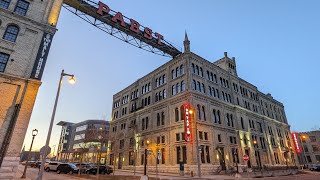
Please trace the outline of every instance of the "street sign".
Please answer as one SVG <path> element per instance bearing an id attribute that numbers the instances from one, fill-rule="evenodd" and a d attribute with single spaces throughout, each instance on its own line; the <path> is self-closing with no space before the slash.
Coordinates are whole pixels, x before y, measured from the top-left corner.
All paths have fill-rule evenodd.
<path id="1" fill-rule="evenodd" d="M 243 154 L 243 159 L 244 161 L 248 161 L 249 160 L 249 156 L 245 154 L 244 156 Z"/>
<path id="2" fill-rule="evenodd" d="M 45 150 L 45 146 L 43 146 L 40 150 L 40 155 L 43 155 Z M 51 152 L 51 148 L 48 146 L 47 154 L 45 156 L 49 155 Z"/>
<path id="3" fill-rule="evenodd" d="M 161 158 L 161 154 L 162 153 L 158 152 L 158 157 L 157 155 L 159 161 Z"/>

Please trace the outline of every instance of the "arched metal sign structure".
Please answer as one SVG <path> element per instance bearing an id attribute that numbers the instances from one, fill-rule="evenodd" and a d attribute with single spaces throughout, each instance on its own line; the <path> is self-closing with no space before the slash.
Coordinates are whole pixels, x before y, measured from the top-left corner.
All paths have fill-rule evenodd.
<path id="1" fill-rule="evenodd" d="M 182 53 L 171 44 L 163 38 L 161 34 L 154 32 L 149 28 L 141 25 L 136 21 L 132 19 L 122 15 L 121 12 L 117 12 L 110 9 L 107 5 L 102 2 L 95 2 L 91 0 L 64 0 L 63 7 L 77 16 L 101 30 L 125 42 L 142 49 L 159 55 L 170 57 L 174 57 Z"/>

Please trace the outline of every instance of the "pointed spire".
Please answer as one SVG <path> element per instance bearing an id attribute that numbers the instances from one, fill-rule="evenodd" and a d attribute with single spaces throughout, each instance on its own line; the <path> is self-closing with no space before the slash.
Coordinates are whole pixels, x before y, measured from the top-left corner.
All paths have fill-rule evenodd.
<path id="1" fill-rule="evenodd" d="M 184 47 L 184 52 L 190 52 L 190 42 L 188 38 L 187 32 L 185 30 L 185 34 Z"/>

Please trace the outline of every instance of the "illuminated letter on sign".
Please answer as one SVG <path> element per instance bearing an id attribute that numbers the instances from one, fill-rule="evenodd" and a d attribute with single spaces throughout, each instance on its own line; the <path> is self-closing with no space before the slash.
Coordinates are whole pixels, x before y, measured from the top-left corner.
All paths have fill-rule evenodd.
<path id="1" fill-rule="evenodd" d="M 185 140 L 186 142 L 190 142 L 191 140 L 191 126 L 192 114 L 190 112 L 190 106 L 189 104 L 185 104 L 183 105 L 184 115 L 184 122 L 185 136 Z"/>
<path id="2" fill-rule="evenodd" d="M 294 141 L 295 149 L 297 153 L 301 153 L 302 151 L 301 147 L 300 146 L 298 141 L 298 137 L 299 135 L 295 132 L 293 132 L 292 135 Z"/>

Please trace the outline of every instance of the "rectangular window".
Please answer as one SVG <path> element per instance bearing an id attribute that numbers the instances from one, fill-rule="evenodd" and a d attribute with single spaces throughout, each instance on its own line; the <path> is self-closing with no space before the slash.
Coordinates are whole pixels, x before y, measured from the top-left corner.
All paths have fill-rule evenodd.
<path id="1" fill-rule="evenodd" d="M 161 139 L 161 143 L 164 144 L 165 142 L 165 136 L 162 136 Z"/>
<path id="2" fill-rule="evenodd" d="M 208 133 L 206 132 L 204 132 L 204 139 L 207 140 L 208 140 Z"/>
<path id="3" fill-rule="evenodd" d="M 161 151 L 161 163 L 164 164 L 165 164 L 165 148 L 162 148 Z"/>
<path id="4" fill-rule="evenodd" d="M 182 162 L 185 164 L 187 161 L 187 151 L 186 146 L 182 146 Z"/>
<path id="5" fill-rule="evenodd" d="M 180 164 L 181 150 L 180 146 L 179 146 L 177 147 L 176 148 L 176 156 L 177 164 Z"/>
<path id="6" fill-rule="evenodd" d="M 203 140 L 203 132 L 201 131 L 199 131 L 199 139 L 202 140 Z"/>
<path id="7" fill-rule="evenodd" d="M 180 134 L 178 133 L 176 133 L 176 141 L 180 141 Z"/>
<path id="8" fill-rule="evenodd" d="M 181 136 L 182 141 L 185 141 L 185 133 L 183 132 L 182 131 Z"/>
<path id="9" fill-rule="evenodd" d="M 8 9 L 9 5 L 11 0 L 0 0 L 0 8 Z"/>
<path id="10" fill-rule="evenodd" d="M 221 142 L 221 136 L 222 135 L 218 134 L 218 142 Z"/>
<path id="11" fill-rule="evenodd" d="M 243 119 L 241 116 L 241 125 L 242 129 L 245 129 Z"/>
<path id="12" fill-rule="evenodd" d="M 29 6 L 29 2 L 22 0 L 18 0 L 17 4 L 15 8 L 15 13 L 19 14 L 20 15 L 25 16 L 27 12 Z"/>
<path id="13" fill-rule="evenodd" d="M 209 151 L 210 153 L 209 148 L 209 146 L 206 146 L 206 159 L 207 163 L 210 163 L 210 156 Z"/>

